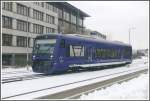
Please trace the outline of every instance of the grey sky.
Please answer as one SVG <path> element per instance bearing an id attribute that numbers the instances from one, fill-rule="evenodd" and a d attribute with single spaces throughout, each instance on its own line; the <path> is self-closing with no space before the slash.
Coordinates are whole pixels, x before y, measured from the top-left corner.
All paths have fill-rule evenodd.
<path id="1" fill-rule="evenodd" d="M 85 23 L 84 24 L 86 27 L 87 28 L 94 30 L 96 30 L 104 34 L 108 35 L 109 39 L 113 40 L 117 40 L 122 41 L 126 43 L 130 42 L 129 41 L 128 39 L 129 33 L 128 31 L 129 27 L 133 27 L 136 29 L 132 29 L 131 32 L 131 43 L 134 49 L 138 49 L 147 48 L 149 47 L 149 2 L 147 1 L 69 1 L 67 2 L 77 7 L 91 16 L 91 17 L 85 19 Z"/>

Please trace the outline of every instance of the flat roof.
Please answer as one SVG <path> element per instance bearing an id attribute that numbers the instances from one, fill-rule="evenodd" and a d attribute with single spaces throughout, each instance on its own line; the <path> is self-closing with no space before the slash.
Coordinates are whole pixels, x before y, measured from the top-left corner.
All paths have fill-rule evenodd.
<path id="1" fill-rule="evenodd" d="M 91 16 L 86 13 L 82 11 L 76 7 L 66 2 L 50 2 L 56 4 L 61 5 L 69 9 L 70 10 L 77 12 L 79 11 L 79 14 L 84 17 L 89 17 Z"/>
<path id="2" fill-rule="evenodd" d="M 79 13 L 85 17 L 89 17 L 91 16 L 86 13 L 82 11 L 81 10 L 74 6 L 66 2 L 62 2 L 63 5 L 67 7 L 76 11 L 77 12 L 79 10 Z"/>

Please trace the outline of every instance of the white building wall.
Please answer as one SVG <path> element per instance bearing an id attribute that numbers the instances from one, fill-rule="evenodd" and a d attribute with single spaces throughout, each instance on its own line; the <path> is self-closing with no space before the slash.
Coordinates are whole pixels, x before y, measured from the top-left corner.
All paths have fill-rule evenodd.
<path id="1" fill-rule="evenodd" d="M 32 2 L 13 2 L 13 7 L 12 11 L 9 11 L 2 9 L 2 15 L 10 17 L 14 18 L 13 19 L 12 24 L 12 29 L 2 28 L 2 33 L 6 34 L 13 35 L 12 41 L 12 45 L 14 46 L 2 46 L 2 53 L 6 53 L 4 54 L 11 53 L 27 53 L 27 48 L 25 47 L 17 47 L 17 36 L 21 36 L 30 37 L 30 45 L 29 50 L 30 54 L 32 52 L 33 42 L 33 38 L 35 38 L 35 37 L 40 34 L 37 34 L 33 33 L 33 23 L 38 24 L 44 26 L 44 33 L 46 33 L 46 27 L 48 27 L 56 29 L 56 34 L 58 31 L 57 32 L 58 22 L 58 17 L 57 13 L 54 12 L 45 8 L 45 5 L 44 8 L 37 5 Z M 29 27 L 30 32 L 26 32 L 18 30 L 17 29 L 17 19 L 30 22 L 30 29 Z M 30 17 L 19 14 L 17 14 L 17 3 L 21 4 L 22 5 L 26 5 L 24 6 L 30 7 Z M 44 21 L 38 21 L 40 20 L 33 19 L 33 9 L 40 11 L 44 13 Z M 48 14 L 55 17 L 55 24 L 51 24 L 46 22 L 46 14 Z"/>
<path id="2" fill-rule="evenodd" d="M 16 36 L 13 36 L 12 39 L 12 45 L 15 46 L 17 45 L 16 40 Z M 3 45 L 3 47 L 4 47 L 4 46 Z"/>

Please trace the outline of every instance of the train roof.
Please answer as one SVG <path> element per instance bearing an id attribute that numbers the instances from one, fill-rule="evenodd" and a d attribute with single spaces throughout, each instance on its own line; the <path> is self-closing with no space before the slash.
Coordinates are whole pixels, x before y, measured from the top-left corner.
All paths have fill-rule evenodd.
<path id="1" fill-rule="evenodd" d="M 60 36 L 68 38 L 72 38 L 80 40 L 81 39 L 85 41 L 98 42 L 100 42 L 110 44 L 118 45 L 123 46 L 127 46 L 131 47 L 131 45 L 118 41 L 114 41 L 106 40 L 94 37 L 88 35 L 74 34 L 43 34 L 38 36 L 37 37 L 37 38 L 44 37 L 44 36 L 51 37 L 56 37 Z"/>

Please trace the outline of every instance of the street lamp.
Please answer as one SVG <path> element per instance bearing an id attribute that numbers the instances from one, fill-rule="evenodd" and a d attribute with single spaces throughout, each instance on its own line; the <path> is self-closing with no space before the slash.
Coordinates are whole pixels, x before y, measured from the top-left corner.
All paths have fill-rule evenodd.
<path id="1" fill-rule="evenodd" d="M 28 71 L 29 69 L 28 65 L 29 59 L 29 32 L 27 32 L 27 39 L 26 44 L 27 42 L 26 52 L 27 50 L 26 56 L 27 54 L 26 59 L 27 63 L 26 66 Z M 28 25 L 29 27 L 29 24 Z"/>
<path id="2" fill-rule="evenodd" d="M 27 66 L 26 64 L 27 67 L 27 70 L 29 70 L 29 63 L 28 65 L 29 59 L 29 40 L 30 42 L 29 37 L 30 39 L 29 33 L 30 31 L 28 18 L 27 16 L 27 32 L 28 30 L 27 35 L 27 48 L 26 46 L 27 50 L 27 55 L 26 53 L 27 57 L 26 55 Z M 28 11 L 30 17 L 30 6 L 29 8 L 29 13 Z"/>
<path id="3" fill-rule="evenodd" d="M 136 28 L 133 27 L 129 28 L 129 44 L 131 44 L 130 38 L 131 30 L 135 29 Z"/>

